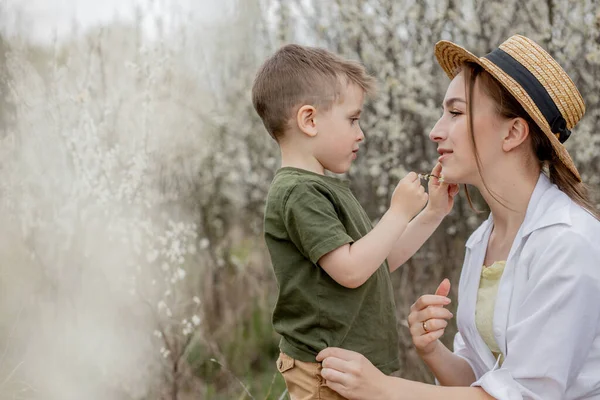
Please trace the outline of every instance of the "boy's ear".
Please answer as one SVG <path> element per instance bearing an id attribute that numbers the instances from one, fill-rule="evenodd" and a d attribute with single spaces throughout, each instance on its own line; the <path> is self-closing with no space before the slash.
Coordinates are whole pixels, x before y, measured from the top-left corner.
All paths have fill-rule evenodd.
<path id="1" fill-rule="evenodd" d="M 510 151 L 517 147 L 526 140 L 529 135 L 529 126 L 527 122 L 522 118 L 515 118 L 510 121 L 509 129 L 506 134 L 503 141 L 503 150 L 506 152 Z"/>
<path id="2" fill-rule="evenodd" d="M 316 116 L 316 110 L 314 106 L 308 105 L 304 105 L 297 111 L 297 124 L 300 130 L 308 136 L 313 137 L 317 135 L 317 130 L 315 118 Z"/>

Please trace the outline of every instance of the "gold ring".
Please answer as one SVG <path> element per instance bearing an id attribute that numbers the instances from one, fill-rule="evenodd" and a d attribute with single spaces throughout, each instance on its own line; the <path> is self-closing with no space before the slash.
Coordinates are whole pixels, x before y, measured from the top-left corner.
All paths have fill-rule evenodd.
<path id="1" fill-rule="evenodd" d="M 422 323 L 423 331 L 424 329 L 425 333 L 429 333 L 429 330 L 427 328 L 427 324 L 426 326 L 427 321 L 423 321 Z"/>

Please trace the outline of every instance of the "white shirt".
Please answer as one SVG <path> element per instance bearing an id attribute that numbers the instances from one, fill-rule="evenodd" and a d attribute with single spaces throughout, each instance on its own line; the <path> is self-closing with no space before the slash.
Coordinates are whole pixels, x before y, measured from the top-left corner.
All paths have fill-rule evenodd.
<path id="1" fill-rule="evenodd" d="M 492 215 L 469 238 L 459 285 L 457 321 L 459 331 L 454 340 L 454 352 L 465 359 L 471 365 L 477 380 L 472 386 L 480 386 L 493 397 L 502 400 L 600 399 L 600 223 L 541 174 L 528 205 L 525 218 L 513 242 L 499 286 L 493 318 L 494 336 L 505 359 L 500 367 L 478 332 L 475 322 L 475 310 L 481 269 L 493 224 Z"/>

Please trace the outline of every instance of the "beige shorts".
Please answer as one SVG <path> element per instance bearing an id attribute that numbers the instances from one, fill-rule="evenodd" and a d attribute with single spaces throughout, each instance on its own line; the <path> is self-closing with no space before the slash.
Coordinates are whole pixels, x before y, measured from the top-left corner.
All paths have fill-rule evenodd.
<path id="1" fill-rule="evenodd" d="M 295 359 L 281 352 L 277 362 L 277 368 L 284 378 L 291 400 L 346 400 L 346 399 L 325 385 L 325 381 L 320 374 L 322 368 L 320 363 L 303 362 Z"/>

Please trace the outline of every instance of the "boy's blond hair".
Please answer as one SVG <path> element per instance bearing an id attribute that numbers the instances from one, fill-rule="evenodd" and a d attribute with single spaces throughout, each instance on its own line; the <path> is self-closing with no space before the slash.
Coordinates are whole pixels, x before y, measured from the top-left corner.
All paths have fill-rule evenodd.
<path id="1" fill-rule="evenodd" d="M 277 141 L 288 128 L 288 123 L 293 116 L 293 111 L 303 105 L 308 104 L 320 109 L 327 110 L 338 100 L 342 92 L 343 85 L 352 83 L 358 85 L 368 95 L 372 95 L 375 91 L 375 79 L 367 73 L 363 65 L 357 62 L 344 59 L 324 49 L 293 44 L 289 44 L 281 48 L 266 60 L 258 72 L 252 88 L 252 99 L 254 107 L 270 135 Z"/>

